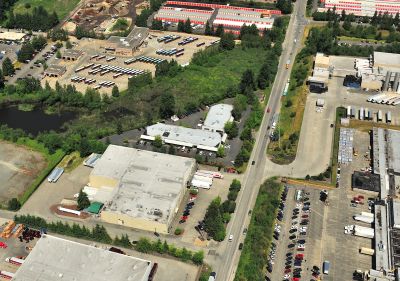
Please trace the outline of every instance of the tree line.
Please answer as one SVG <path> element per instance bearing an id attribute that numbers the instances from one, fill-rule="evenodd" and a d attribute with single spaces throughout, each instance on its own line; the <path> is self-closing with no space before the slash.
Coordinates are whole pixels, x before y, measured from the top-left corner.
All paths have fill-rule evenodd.
<path id="1" fill-rule="evenodd" d="M 5 20 L 6 18 L 6 14 L 9 9 L 18 1 L 16 0 L 0 0 L 0 21 Z"/>
<path id="2" fill-rule="evenodd" d="M 49 13 L 43 6 L 33 7 L 32 12 L 19 13 L 15 13 L 11 10 L 8 14 L 6 25 L 7 28 L 13 28 L 30 30 L 39 31 L 37 30 L 46 31 L 50 29 L 59 23 L 59 19 L 56 12 Z"/>
<path id="3" fill-rule="evenodd" d="M 20 223 L 36 229 L 45 229 L 50 232 L 73 237 L 97 242 L 106 244 L 110 244 L 130 249 L 134 249 L 140 252 L 147 253 L 156 252 L 160 254 L 170 255 L 179 259 L 184 262 L 191 262 L 196 265 L 200 265 L 203 263 L 204 255 L 203 251 L 194 252 L 190 251 L 185 248 L 181 249 L 169 244 L 165 241 L 163 242 L 159 239 L 156 241 L 151 241 L 146 238 L 142 238 L 132 243 L 126 234 L 112 238 L 108 233 L 104 226 L 97 225 L 91 229 L 82 224 L 82 226 L 76 223 L 71 224 L 61 222 L 61 221 L 47 223 L 43 218 L 30 215 L 16 215 L 14 219 L 16 223 Z"/>

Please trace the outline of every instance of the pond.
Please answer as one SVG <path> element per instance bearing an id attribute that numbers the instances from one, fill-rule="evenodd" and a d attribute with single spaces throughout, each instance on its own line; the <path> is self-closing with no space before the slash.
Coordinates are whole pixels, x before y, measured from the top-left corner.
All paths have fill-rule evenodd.
<path id="1" fill-rule="evenodd" d="M 65 111 L 59 114 L 47 114 L 41 109 L 35 109 L 31 111 L 22 111 L 17 108 L 19 107 L 10 107 L 6 108 L 0 108 L 0 125 L 6 124 L 11 128 L 19 128 L 32 135 L 36 135 L 40 132 L 49 131 L 51 130 L 56 131 L 62 131 L 62 125 L 66 122 L 74 119 L 77 115 L 76 113 L 72 112 Z"/>

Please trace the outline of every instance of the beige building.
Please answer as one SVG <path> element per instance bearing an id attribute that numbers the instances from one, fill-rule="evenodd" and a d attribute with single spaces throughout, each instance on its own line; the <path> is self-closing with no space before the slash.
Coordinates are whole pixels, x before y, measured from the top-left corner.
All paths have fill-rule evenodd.
<path id="1" fill-rule="evenodd" d="M 107 41 L 107 44 L 105 48 L 106 52 L 112 54 L 126 56 L 133 56 L 134 54 L 143 43 L 149 34 L 149 29 L 141 27 L 135 27 L 128 36 L 124 37 L 116 36 L 110 36 Z"/>
<path id="2" fill-rule="evenodd" d="M 194 159 L 118 146 L 110 145 L 96 164 L 90 176 L 88 187 L 96 188 L 103 193 L 108 189 L 109 191 L 108 198 L 103 202 L 105 205 L 101 213 L 101 219 L 107 222 L 159 233 L 168 233 L 172 222 L 187 189 L 187 185 L 191 179 L 196 167 L 196 163 Z"/>

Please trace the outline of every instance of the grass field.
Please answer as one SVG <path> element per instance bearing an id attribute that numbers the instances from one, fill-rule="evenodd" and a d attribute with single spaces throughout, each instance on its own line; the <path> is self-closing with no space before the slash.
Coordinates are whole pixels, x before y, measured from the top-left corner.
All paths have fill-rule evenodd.
<path id="1" fill-rule="evenodd" d="M 79 2 L 79 0 L 20 0 L 15 4 L 14 8 L 14 12 L 19 13 L 24 13 L 28 11 L 30 11 L 35 7 L 42 6 L 49 12 L 56 12 L 60 20 L 61 20 L 67 16 L 69 12 L 73 10 Z M 26 7 L 27 3 L 28 5 L 29 3 L 30 7 L 28 10 Z"/>
<path id="2" fill-rule="evenodd" d="M 276 214 L 279 203 L 279 199 L 282 189 L 282 185 L 273 178 L 271 178 L 261 185 L 253 212 L 247 235 L 246 236 L 237 271 L 236 272 L 235 281 L 245 281 L 264 280 L 265 271 L 264 271 L 267 261 L 267 256 L 272 238 L 273 229 L 273 225 L 275 221 Z"/>

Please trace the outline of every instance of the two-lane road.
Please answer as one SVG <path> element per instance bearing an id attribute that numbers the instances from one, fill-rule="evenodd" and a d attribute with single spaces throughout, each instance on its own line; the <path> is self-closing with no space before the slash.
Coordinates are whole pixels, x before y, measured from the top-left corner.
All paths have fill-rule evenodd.
<path id="1" fill-rule="evenodd" d="M 216 257 L 212 265 L 217 274 L 217 280 L 230 281 L 234 279 L 241 252 L 238 249 L 239 244 L 244 241 L 243 229 L 247 227 L 250 221 L 250 217 L 247 213 L 253 208 L 258 193 L 259 187 L 263 181 L 269 175 L 264 175 L 264 170 L 266 162 L 266 150 L 269 139 L 268 136 L 268 127 L 274 114 L 279 112 L 281 104 L 280 98 L 290 74 L 291 67 L 287 70 L 285 66 L 288 59 L 293 62 L 296 54 L 300 47 L 300 43 L 304 32 L 304 26 L 308 23 L 305 17 L 306 5 L 306 0 L 300 0 L 296 2 L 290 21 L 283 46 L 283 51 L 280 58 L 278 70 L 267 106 L 270 108 L 270 113 L 265 114 L 257 136 L 253 151 L 249 162 L 255 161 L 255 164 L 249 166 L 243 178 L 242 191 L 238 200 L 235 214 L 227 229 L 227 235 L 233 235 L 233 241 L 229 243 L 226 239 L 218 248 Z"/>

